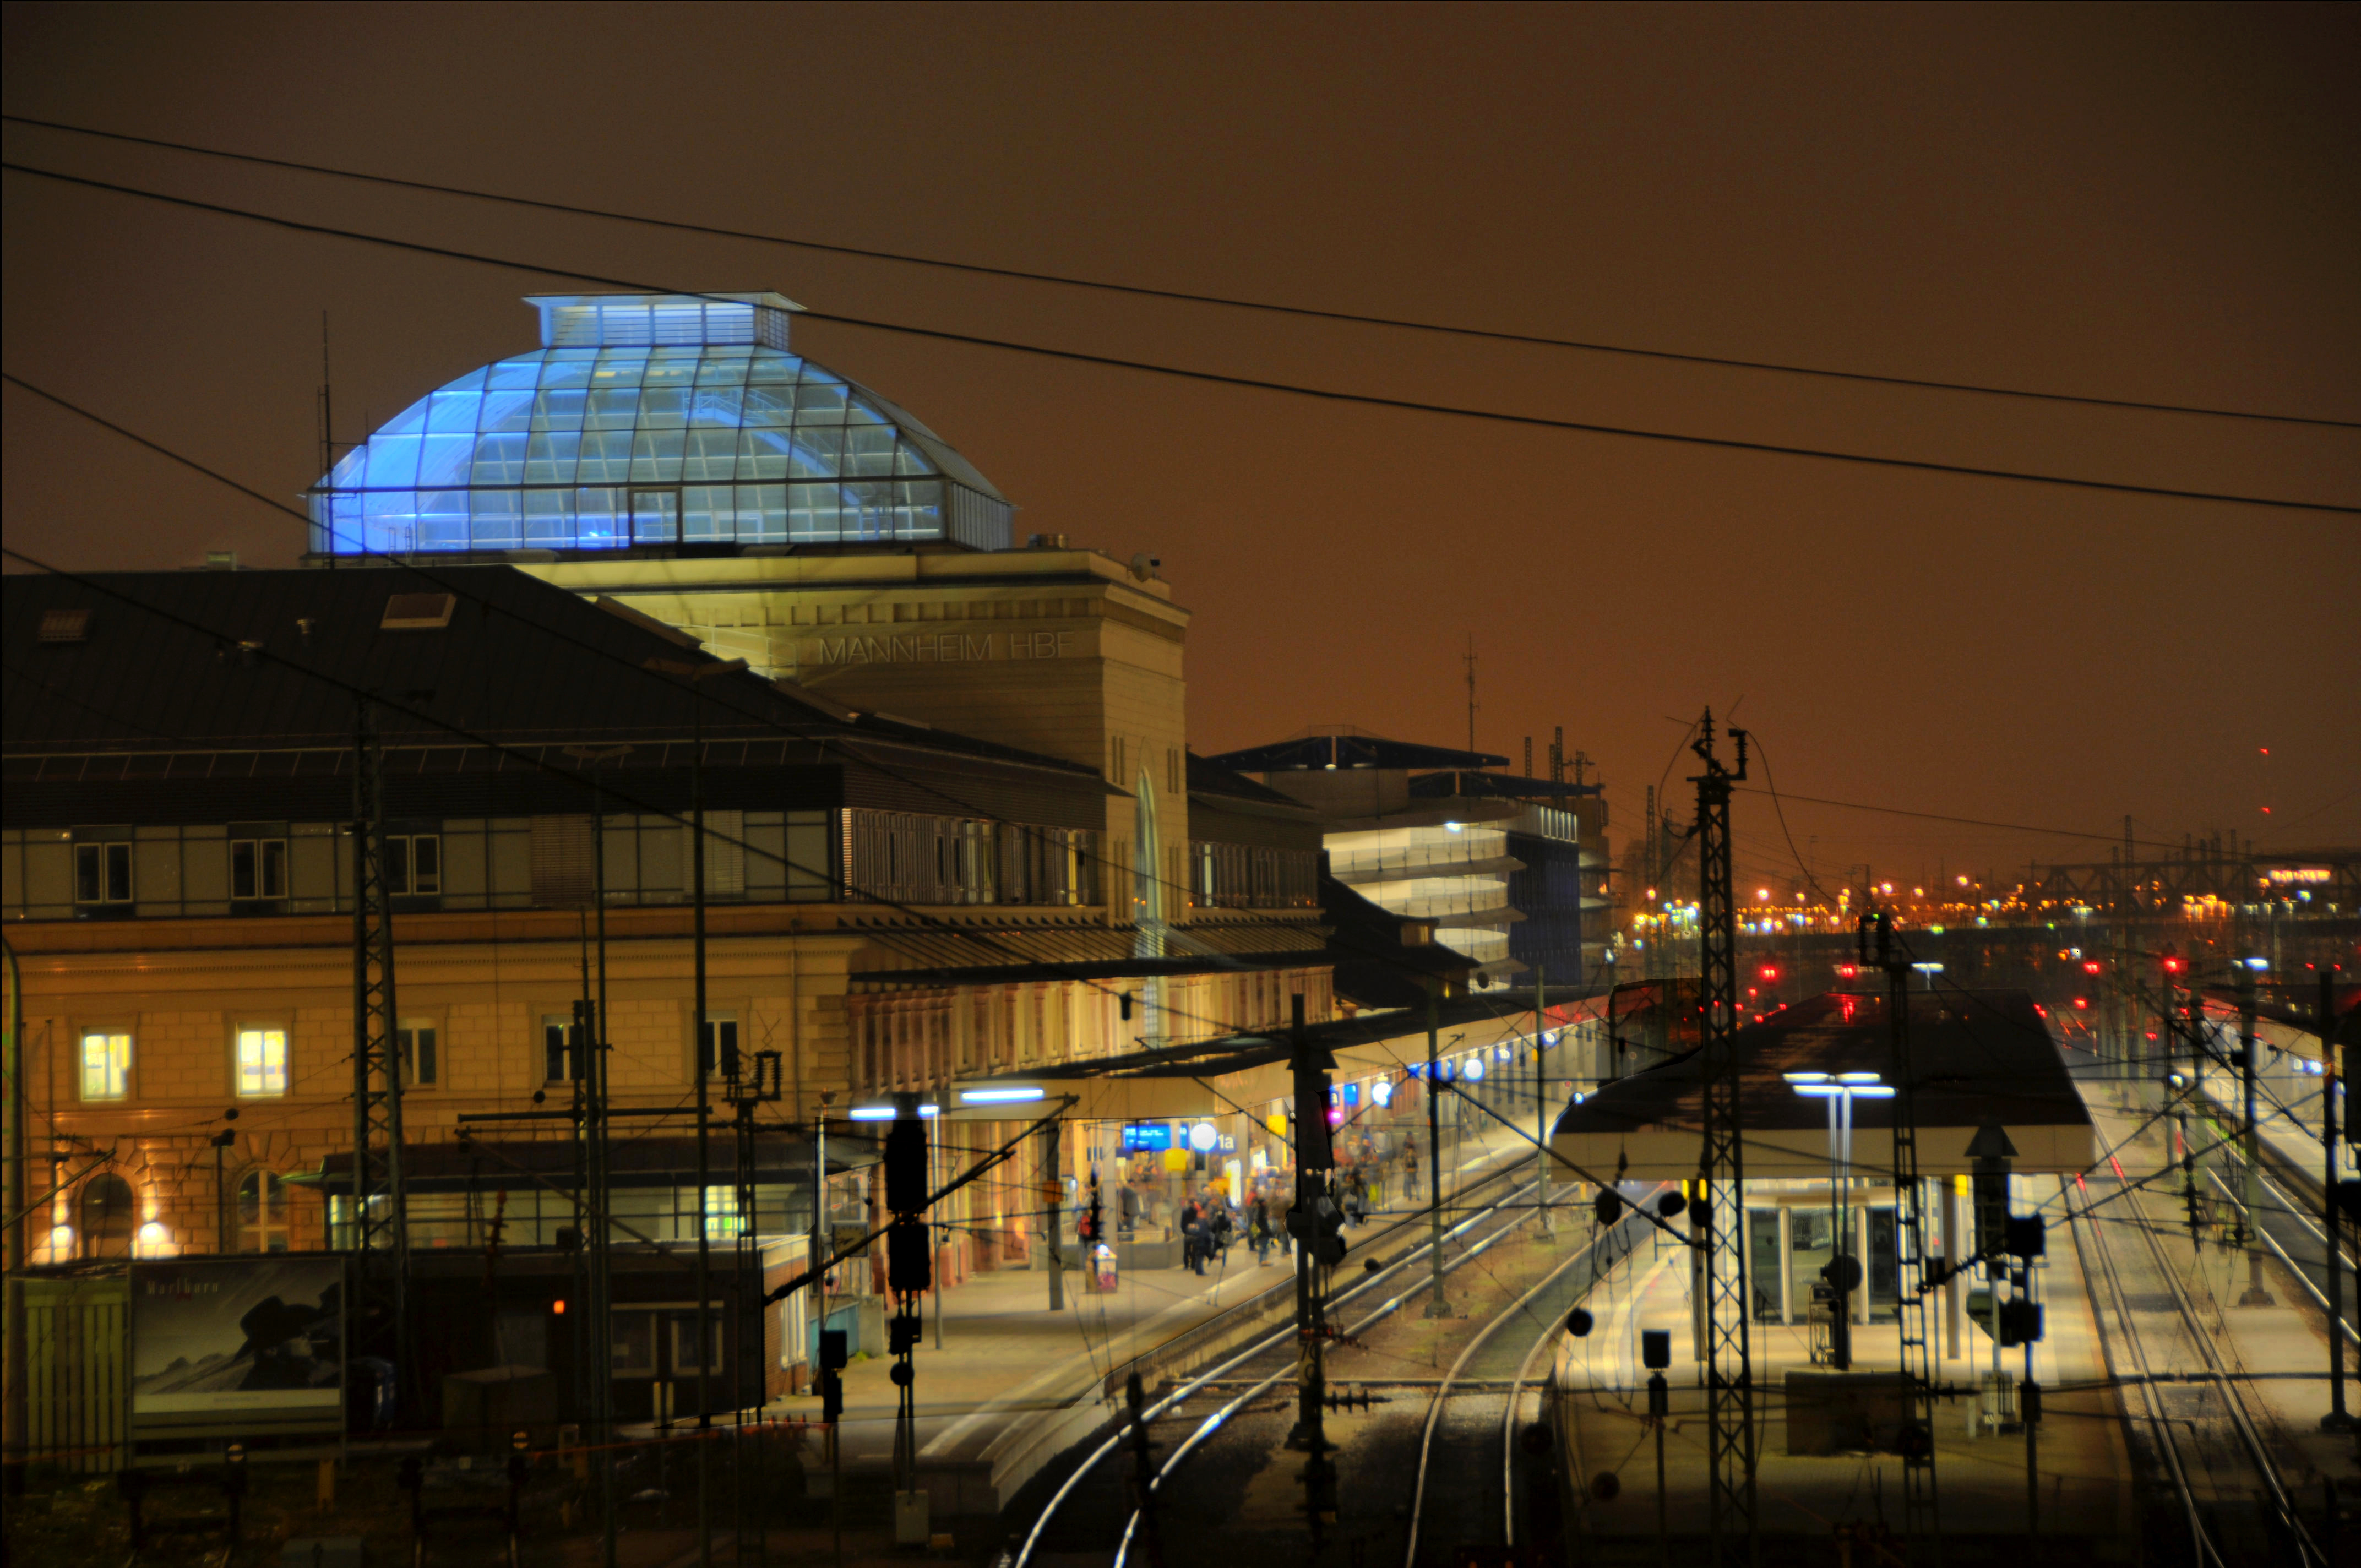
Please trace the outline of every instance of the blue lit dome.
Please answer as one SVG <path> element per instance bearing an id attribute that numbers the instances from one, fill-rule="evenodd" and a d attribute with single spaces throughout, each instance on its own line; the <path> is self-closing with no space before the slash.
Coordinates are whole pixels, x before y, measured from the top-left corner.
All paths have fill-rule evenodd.
<path id="1" fill-rule="evenodd" d="M 1010 546 L 1012 504 L 959 453 L 895 403 L 786 350 L 792 301 L 765 294 L 540 296 L 529 300 L 541 313 L 543 348 L 469 372 L 410 406 L 348 454 L 309 493 L 314 552 L 321 554 L 606 551 L 637 547 L 782 545 L 935 542 L 994 550 Z"/>

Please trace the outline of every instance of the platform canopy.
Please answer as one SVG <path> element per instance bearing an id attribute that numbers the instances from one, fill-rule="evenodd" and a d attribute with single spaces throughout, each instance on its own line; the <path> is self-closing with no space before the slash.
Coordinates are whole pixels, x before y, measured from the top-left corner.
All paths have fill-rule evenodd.
<path id="1" fill-rule="evenodd" d="M 1997 1123 L 2017 1152 L 2012 1168 L 2018 1174 L 2066 1174 L 2083 1170 L 2099 1157 L 2092 1124 L 2043 1014 L 2025 992 L 1950 992 L 1909 995 L 1909 1065 L 1923 1176 L 1969 1173 L 1968 1145 L 1984 1124 Z M 1829 1168 L 1827 1100 L 1800 1092 L 1788 1073 L 1874 1074 L 1884 1086 L 1900 1084 L 1886 1002 L 1883 997 L 1829 993 L 1787 1007 L 1733 1036 L 1740 1065 L 1744 1172 L 1748 1179 L 1827 1178 Z M 1612 1084 L 1565 1112 L 1552 1138 L 1554 1152 L 1586 1170 L 1611 1173 L 1625 1159 L 1630 1179 L 1675 1179 L 1697 1176 L 1701 1144 L 1701 1053 L 1692 1051 Z M 1893 1128 L 1899 1099 L 1861 1097 L 1852 1101 L 1854 1174 L 1873 1179 L 1893 1170 Z"/>

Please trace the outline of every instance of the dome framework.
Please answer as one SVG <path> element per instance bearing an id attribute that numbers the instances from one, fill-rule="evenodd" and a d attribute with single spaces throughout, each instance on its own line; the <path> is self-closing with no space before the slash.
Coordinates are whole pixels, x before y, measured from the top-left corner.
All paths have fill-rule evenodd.
<path id="1" fill-rule="evenodd" d="M 786 349 L 787 313 L 798 307 L 774 294 L 542 297 L 531 301 L 542 313 L 544 347 L 473 371 L 433 391 L 378 429 L 307 492 L 315 554 L 325 555 L 439 554 L 934 543 L 996 550 L 1010 545 L 1012 505 L 957 451 L 895 403 Z"/>

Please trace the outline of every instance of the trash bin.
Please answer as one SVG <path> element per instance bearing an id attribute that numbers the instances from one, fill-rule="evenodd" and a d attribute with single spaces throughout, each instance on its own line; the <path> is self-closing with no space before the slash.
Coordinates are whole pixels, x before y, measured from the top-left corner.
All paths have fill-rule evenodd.
<path id="1" fill-rule="evenodd" d="M 1098 1289 L 1103 1292 L 1114 1292 L 1117 1288 L 1119 1277 L 1118 1259 L 1115 1249 L 1104 1244 L 1099 1244 L 1093 1249 L 1093 1265 Z"/>

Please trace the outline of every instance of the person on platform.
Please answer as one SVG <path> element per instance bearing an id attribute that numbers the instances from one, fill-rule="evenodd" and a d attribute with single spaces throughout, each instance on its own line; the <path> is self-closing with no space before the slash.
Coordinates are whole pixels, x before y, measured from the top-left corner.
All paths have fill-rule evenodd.
<path id="1" fill-rule="evenodd" d="M 1207 1256 L 1210 1260 L 1224 1252 L 1235 1227 L 1226 1198 L 1216 1198 L 1209 1204 Z"/>
<path id="2" fill-rule="evenodd" d="M 1257 1189 L 1254 1196 L 1249 1214 L 1250 1238 L 1259 1266 L 1268 1266 L 1268 1255 L 1274 1236 L 1268 1200 L 1266 1193 Z"/>

